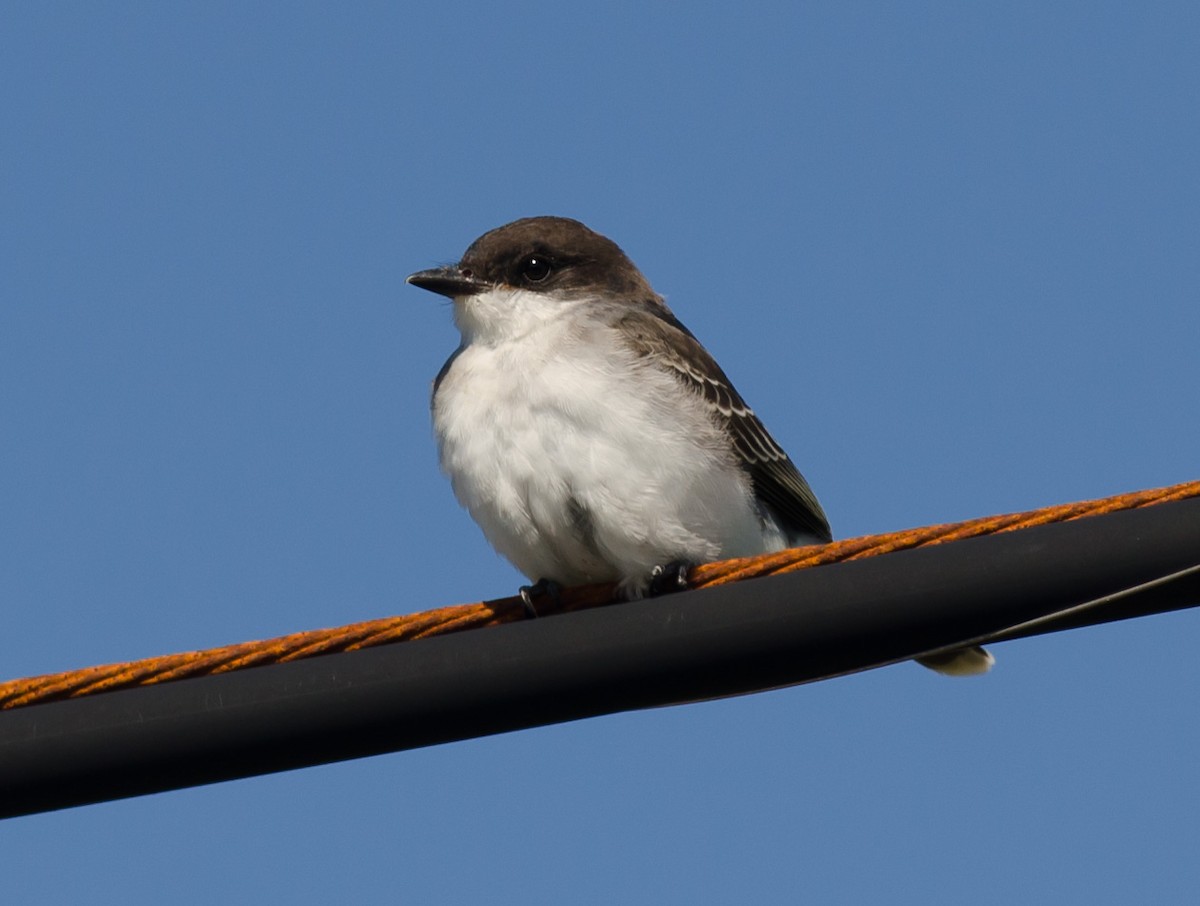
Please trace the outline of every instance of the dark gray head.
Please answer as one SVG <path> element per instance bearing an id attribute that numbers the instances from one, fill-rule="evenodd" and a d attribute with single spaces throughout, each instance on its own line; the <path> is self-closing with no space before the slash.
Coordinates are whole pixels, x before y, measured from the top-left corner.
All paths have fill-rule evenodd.
<path id="1" fill-rule="evenodd" d="M 473 295 L 499 287 L 574 296 L 602 293 L 650 299 L 657 298 L 646 279 L 616 244 L 573 219 L 549 216 L 519 219 L 486 233 L 470 246 L 458 264 L 419 271 L 406 279 L 411 284 L 452 298 Z"/>

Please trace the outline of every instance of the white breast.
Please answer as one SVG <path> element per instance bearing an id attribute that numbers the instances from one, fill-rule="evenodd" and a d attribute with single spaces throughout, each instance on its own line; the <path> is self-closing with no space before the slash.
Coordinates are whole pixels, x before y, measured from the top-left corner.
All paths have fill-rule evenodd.
<path id="1" fill-rule="evenodd" d="M 434 397 L 433 418 L 442 463 L 456 494 L 495 548 L 531 579 L 550 578 L 562 584 L 620 580 L 636 594 L 653 566 L 681 558 L 695 562 L 756 553 L 783 546 L 775 531 L 764 530 L 745 474 L 734 464 L 728 443 L 698 398 L 685 391 L 675 378 L 628 351 L 604 322 L 588 318 L 580 303 L 557 301 L 548 309 L 544 297 L 514 300 L 511 291 L 498 298 L 489 293 L 456 302 L 456 309 L 478 304 L 475 312 L 456 312 L 465 342 L 445 373 Z M 504 313 L 502 328 L 490 322 Z"/>

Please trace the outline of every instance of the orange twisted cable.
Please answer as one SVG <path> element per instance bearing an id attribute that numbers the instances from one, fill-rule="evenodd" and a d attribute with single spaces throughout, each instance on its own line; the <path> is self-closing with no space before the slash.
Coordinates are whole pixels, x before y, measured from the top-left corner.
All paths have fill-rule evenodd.
<path id="1" fill-rule="evenodd" d="M 9 681 L 0 683 L 0 710 L 121 689 L 220 673 L 506 623 L 525 618 L 519 596 L 355 623 L 338 628 L 313 630 L 270 639 Z M 698 566 L 689 575 L 689 588 L 697 589 L 925 546 L 1148 506 L 1200 496 L 1200 480 L 1173 486 L 1023 512 L 864 537 Z M 539 602 L 539 611 L 545 615 L 602 606 L 613 601 L 613 585 L 591 585 L 564 590 L 558 602 Z"/>

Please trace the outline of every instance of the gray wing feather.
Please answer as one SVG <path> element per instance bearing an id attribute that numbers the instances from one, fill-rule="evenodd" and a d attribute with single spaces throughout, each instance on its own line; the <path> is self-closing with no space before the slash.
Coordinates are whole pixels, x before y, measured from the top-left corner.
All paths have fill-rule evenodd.
<path id="1" fill-rule="evenodd" d="M 678 378 L 685 387 L 704 398 L 715 416 L 729 428 L 741 466 L 749 473 L 757 498 L 769 508 L 790 535 L 812 535 L 828 542 L 832 537 L 827 518 L 809 484 L 738 393 L 720 367 L 687 328 L 661 303 L 654 301 L 635 308 L 626 309 L 616 321 L 621 335 L 636 353 L 646 357 Z"/>

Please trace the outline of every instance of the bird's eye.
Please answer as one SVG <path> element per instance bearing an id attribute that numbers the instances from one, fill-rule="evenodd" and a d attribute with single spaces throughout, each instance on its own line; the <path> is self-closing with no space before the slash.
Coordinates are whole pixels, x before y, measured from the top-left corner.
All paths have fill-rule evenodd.
<path id="1" fill-rule="evenodd" d="M 521 263 L 521 274 L 527 281 L 535 283 L 544 281 L 549 275 L 551 271 L 551 261 L 543 255 L 528 255 Z"/>

